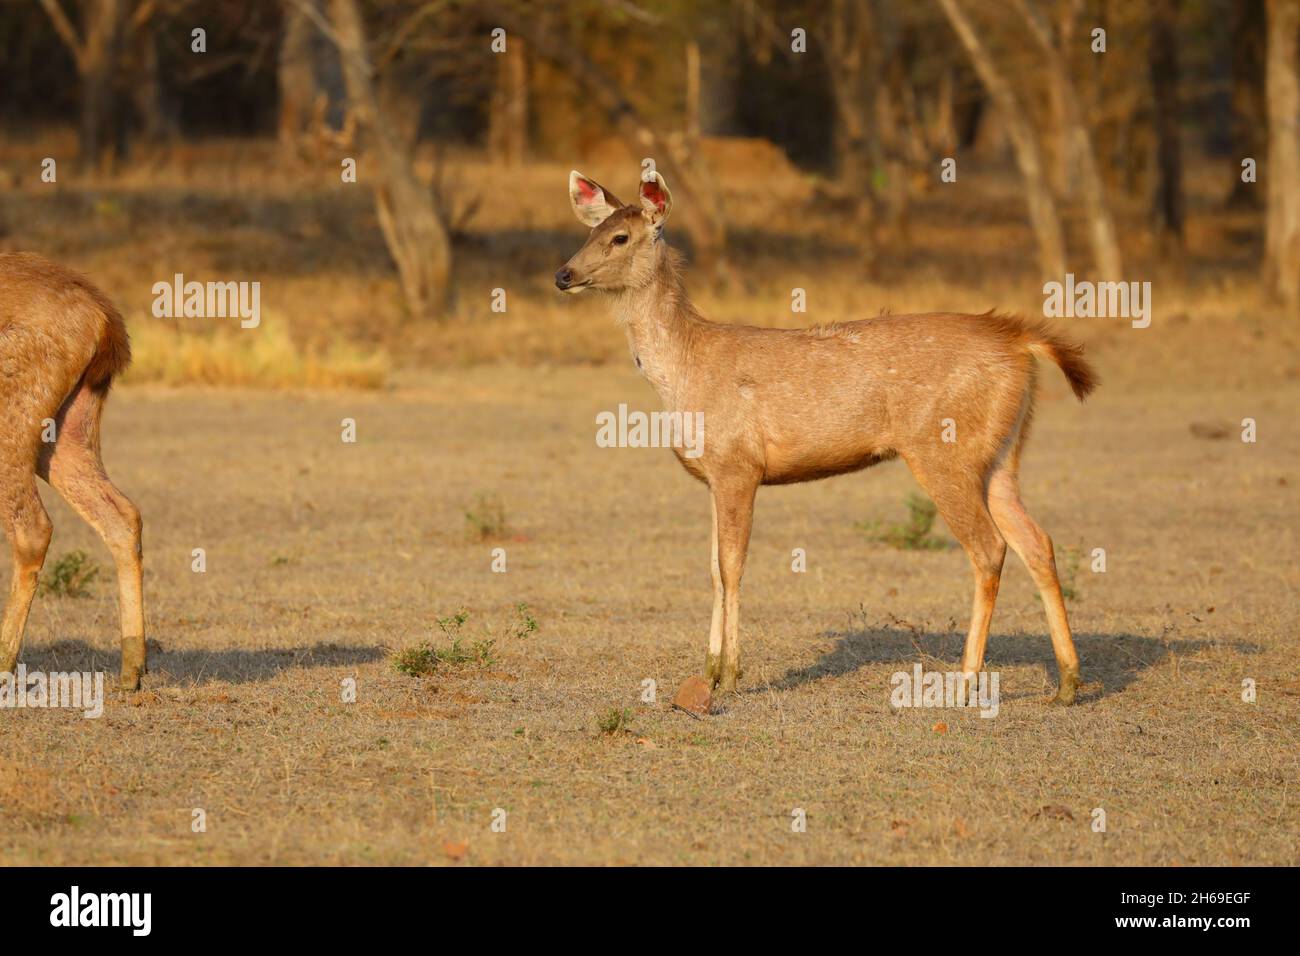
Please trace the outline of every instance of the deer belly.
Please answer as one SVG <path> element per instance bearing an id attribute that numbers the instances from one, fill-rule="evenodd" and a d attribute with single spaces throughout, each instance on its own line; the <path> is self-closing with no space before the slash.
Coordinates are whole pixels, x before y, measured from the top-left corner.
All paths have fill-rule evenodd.
<path id="1" fill-rule="evenodd" d="M 810 444 L 767 441 L 765 445 L 766 462 L 763 483 L 768 484 L 798 483 L 860 470 L 893 457 L 895 453 L 890 449 L 847 443 Z"/>

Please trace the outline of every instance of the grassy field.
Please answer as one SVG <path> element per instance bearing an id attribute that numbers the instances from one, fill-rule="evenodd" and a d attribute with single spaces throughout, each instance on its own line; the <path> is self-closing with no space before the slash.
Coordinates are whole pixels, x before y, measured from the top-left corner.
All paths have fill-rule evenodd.
<path id="1" fill-rule="evenodd" d="M 88 272 L 122 303 L 138 344 L 139 368 L 109 403 L 103 444 L 110 474 L 144 511 L 151 672 L 138 695 L 111 691 L 101 720 L 49 709 L 0 713 L 0 862 L 67 864 L 988 863 L 1293 864 L 1300 860 L 1297 479 L 1297 328 L 1256 298 L 1249 221 L 1204 214 L 1212 199 L 1194 193 L 1188 258 L 1178 271 L 1131 247 L 1132 278 L 1154 280 L 1154 322 L 1143 331 L 1116 320 L 1062 320 L 1066 333 L 1087 342 L 1104 384 L 1084 407 L 1049 367 L 1023 470 L 1025 504 L 1055 539 L 1086 682 L 1077 707 L 1047 706 L 1056 677 L 1041 606 L 1023 566 L 1009 557 L 987 661 L 1002 676 L 1000 715 L 889 707 L 894 672 L 957 668 L 971 600 L 968 560 L 937 525 L 948 547 L 903 550 L 871 539 L 862 523 L 904 521 L 913 481 L 903 466 L 760 493 L 742 603 L 743 691 L 702 720 L 668 706 L 675 687 L 703 666 L 711 603 L 707 495 L 665 451 L 596 447 L 596 413 L 618 407 L 657 408 L 600 301 L 559 300 L 548 276 L 582 240 L 563 193 L 567 164 L 542 164 L 514 173 L 461 169 L 487 199 L 459 247 L 457 312 L 436 327 L 405 321 L 364 192 L 341 195 L 326 168 L 289 184 L 209 145 L 197 173 L 183 163 L 50 190 L 11 179 L 3 247 L 39 250 Z M 861 278 L 803 178 L 768 189 L 759 175 L 727 177 L 742 271 L 737 288 L 697 290 L 700 307 L 719 320 L 792 325 L 930 308 L 1042 310 L 1020 201 L 1011 180 L 918 201 L 912 248 L 888 251 L 878 276 Z M 104 547 L 49 489 L 42 489 L 56 528 L 47 568 L 79 549 L 104 566 L 86 598 L 38 597 L 23 657 L 29 669 L 117 671 L 115 591 Z M 265 316 L 258 348 L 192 345 L 211 331 L 159 329 L 148 314 L 150 284 L 178 270 L 198 278 L 263 279 Z M 428 677 L 395 670 L 393 656 L 452 645 L 490 661 L 438 662 Z M 0 148 L 0 168 L 20 169 L 41 145 Z M 624 192 L 636 170 L 583 168 Z M 809 314 L 789 313 L 792 286 L 809 289 Z M 491 288 L 508 288 L 508 313 L 489 313 Z M 1237 440 L 1244 417 L 1257 419 L 1258 442 Z M 806 549 L 807 572 L 791 573 L 791 549 Z M 1106 549 L 1106 573 L 1090 570 L 1092 549 Z M 192 549 L 206 549 L 207 572 L 191 571 Z M 1243 679 L 1257 681 L 1258 701 L 1242 702 Z M 356 419 L 356 443 L 340 440 L 345 418 Z M 539 629 L 520 634 L 520 603 Z M 505 549 L 506 573 L 493 572 L 493 549 Z"/>
<path id="2" fill-rule="evenodd" d="M 8 711 L 0 744 L 4 863 L 996 863 L 1283 864 L 1297 861 L 1300 669 L 1296 662 L 1295 436 L 1284 425 L 1300 391 L 1149 390 L 1113 383 L 1082 409 L 1050 386 L 1025 470 L 1025 499 L 1064 549 L 1106 547 L 1107 573 L 1077 567 L 1072 612 L 1087 685 L 1081 705 L 1059 710 L 1042 702 L 1055 680 L 1041 610 L 1023 567 L 1009 565 L 991 639 L 988 665 L 1002 674 L 1001 714 L 889 708 L 890 675 L 898 670 L 956 668 L 966 621 L 970 575 L 960 549 L 897 550 L 867 541 L 855 521 L 899 518 L 912 480 L 898 464 L 830 482 L 763 491 L 746 580 L 744 690 L 705 720 L 669 708 L 672 689 L 702 664 L 710 604 L 706 494 L 663 451 L 597 448 L 592 439 L 596 410 L 651 398 L 635 374 L 621 370 L 518 371 L 507 367 L 434 373 L 387 393 L 289 395 L 126 388 L 113 400 L 105 437 L 110 470 L 145 510 L 153 671 L 139 695 L 112 694 L 99 721 L 57 711 Z M 42 597 L 34 608 L 25 660 L 43 670 L 115 668 L 113 589 L 102 582 L 91 599 Z M 394 671 L 389 654 L 427 640 L 446 645 L 435 622 L 464 608 L 466 639 L 495 638 L 493 665 L 441 665 L 430 678 Z M 1195 438 L 1188 422 L 1235 417 L 1245 408 L 1258 414 L 1264 438 L 1256 445 Z M 55 555 L 101 546 L 51 494 Z M 498 499 L 507 524 L 490 540 L 465 518 L 483 495 Z M 631 710 L 629 729 L 604 734 L 597 725 L 613 709 Z M 522 601 L 541 625 L 531 636 L 511 634 Z M 791 548 L 807 549 L 808 572 L 790 573 Z M 340 442 L 341 418 L 357 419 L 358 442 Z M 207 573 L 190 571 L 192 548 L 207 549 Z M 342 703 L 340 681 L 357 678 L 357 702 Z M 1241 702 L 1244 677 L 1258 681 L 1258 702 Z M 507 572 L 490 571 L 493 547 L 506 549 Z M 193 809 L 206 810 L 207 832 L 190 832 Z M 793 809 L 806 810 L 807 832 L 791 832 Z M 657 681 L 657 702 L 641 702 L 644 679 Z M 1090 829 L 1095 807 L 1107 813 L 1105 834 Z M 490 829 L 495 809 L 507 811 L 505 833 Z"/>

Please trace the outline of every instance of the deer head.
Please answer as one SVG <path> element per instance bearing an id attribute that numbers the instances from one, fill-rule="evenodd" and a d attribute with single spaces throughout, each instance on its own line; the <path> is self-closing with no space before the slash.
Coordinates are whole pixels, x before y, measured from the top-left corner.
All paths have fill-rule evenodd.
<path id="1" fill-rule="evenodd" d="M 555 275 L 556 286 L 562 291 L 575 294 L 585 289 L 614 292 L 647 284 L 652 277 L 658 256 L 657 246 L 662 242 L 662 227 L 671 210 L 672 199 L 662 177 L 655 171 L 651 180 L 641 181 L 638 205 L 626 205 L 597 183 L 572 170 L 569 183 L 571 205 L 578 219 L 592 229 L 584 244 Z"/>

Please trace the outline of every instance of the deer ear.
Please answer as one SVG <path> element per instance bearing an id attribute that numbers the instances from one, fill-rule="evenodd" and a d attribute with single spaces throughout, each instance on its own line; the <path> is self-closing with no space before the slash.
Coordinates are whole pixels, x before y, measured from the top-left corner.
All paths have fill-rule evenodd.
<path id="1" fill-rule="evenodd" d="M 658 172 L 654 172 L 649 180 L 643 179 L 640 184 L 639 193 L 643 214 L 651 224 L 657 226 L 662 224 L 669 216 L 672 206 L 672 197 L 662 177 Z"/>
<path id="2" fill-rule="evenodd" d="M 574 170 L 570 172 L 569 189 L 572 208 L 578 219 L 587 226 L 593 228 L 602 222 L 624 204 L 597 183 Z"/>

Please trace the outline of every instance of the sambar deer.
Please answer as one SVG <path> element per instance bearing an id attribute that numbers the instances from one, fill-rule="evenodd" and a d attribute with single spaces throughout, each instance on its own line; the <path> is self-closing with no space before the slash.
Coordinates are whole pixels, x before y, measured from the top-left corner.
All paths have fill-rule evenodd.
<path id="1" fill-rule="evenodd" d="M 1040 324 L 994 313 L 893 315 L 804 329 L 776 329 L 712 323 L 696 310 L 683 287 L 678 256 L 663 240 L 663 228 L 673 200 L 660 174 L 642 177 L 637 204 L 626 206 L 601 185 L 573 171 L 568 185 L 573 212 L 591 231 L 584 244 L 554 276 L 562 292 L 597 291 L 611 294 L 616 317 L 625 327 L 633 359 L 669 412 L 704 413 L 703 452 L 691 458 L 674 449 L 686 471 L 707 483 L 712 495 L 714 600 L 706 672 L 714 689 L 734 691 L 739 674 L 739 593 L 758 486 L 808 481 L 865 468 L 897 456 L 905 461 L 969 556 L 975 574 L 975 597 L 961 668 L 968 679 L 980 671 L 1008 542 L 1026 564 L 1043 600 L 1059 674 L 1056 702 L 1073 703 L 1080 675 L 1049 536 L 1028 516 L 1020 500 L 1017 475 L 1036 393 L 1036 355 L 1055 361 L 1081 401 L 1098 383 L 1080 348 Z M 954 424 L 956 441 L 942 440 Z"/>
<path id="2" fill-rule="evenodd" d="M 35 254 L 0 253 L 0 518 L 14 554 L 11 587 L 0 630 L 0 673 L 15 671 L 29 612 L 53 529 L 35 484 L 38 475 L 58 490 L 71 507 L 100 534 L 112 555 L 117 569 L 122 643 L 121 686 L 128 690 L 138 689 L 146 666 L 142 589 L 141 515 L 137 508 L 108 480 L 100 456 L 100 417 L 111 383 L 130 363 L 130 347 L 123 318 L 105 295 L 82 276 Z"/>

